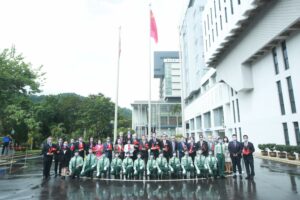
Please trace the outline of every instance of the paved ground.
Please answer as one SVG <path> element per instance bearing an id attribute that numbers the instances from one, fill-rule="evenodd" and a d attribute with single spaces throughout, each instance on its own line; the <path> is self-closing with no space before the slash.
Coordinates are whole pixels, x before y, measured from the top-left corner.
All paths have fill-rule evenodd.
<path id="1" fill-rule="evenodd" d="M 278 163 L 273 161 L 255 159 L 256 175 L 254 181 L 240 180 L 241 179 L 233 180 L 231 176 L 223 180 L 174 181 L 170 182 L 139 182 L 135 181 L 131 182 L 105 181 L 96 179 L 92 180 L 87 179 L 75 180 L 63 179 L 51 177 L 50 181 L 43 181 L 41 176 L 42 164 L 42 159 L 39 157 L 27 161 L 27 166 L 24 168 L 24 160 L 18 160 L 13 166 L 10 173 L 10 168 L 4 167 L 0 167 L 0 199 L 73 199 L 82 199 L 86 200 L 91 199 L 184 199 L 234 199 L 238 200 L 247 199 L 256 200 L 254 199 L 291 200 L 300 199 L 300 167 L 292 165 Z"/>

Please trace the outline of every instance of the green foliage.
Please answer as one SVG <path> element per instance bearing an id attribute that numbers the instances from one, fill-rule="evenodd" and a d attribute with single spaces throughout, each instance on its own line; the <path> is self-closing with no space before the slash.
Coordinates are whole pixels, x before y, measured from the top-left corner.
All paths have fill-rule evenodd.
<path id="1" fill-rule="evenodd" d="M 277 151 L 281 152 L 285 152 L 287 148 L 287 146 L 285 145 L 276 145 L 275 147 Z"/>
<path id="2" fill-rule="evenodd" d="M 274 143 L 268 143 L 267 145 L 266 143 L 266 147 L 269 151 L 273 152 L 275 150 L 276 144 Z"/>
<path id="3" fill-rule="evenodd" d="M 266 144 L 258 144 L 258 148 L 262 151 L 266 151 L 267 147 Z"/>
<path id="4" fill-rule="evenodd" d="M 297 150 L 297 146 L 293 146 L 287 145 L 286 148 L 286 152 L 290 155 L 294 155 Z"/>

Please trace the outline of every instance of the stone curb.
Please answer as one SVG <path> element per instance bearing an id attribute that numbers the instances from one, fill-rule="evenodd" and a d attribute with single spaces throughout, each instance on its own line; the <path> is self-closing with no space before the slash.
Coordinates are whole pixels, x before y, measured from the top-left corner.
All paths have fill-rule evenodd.
<path id="1" fill-rule="evenodd" d="M 290 164 L 300 166 L 300 160 L 289 160 L 286 158 L 271 157 L 269 156 L 263 156 L 258 153 L 256 153 L 253 155 L 257 158 L 261 159 L 274 161 L 282 163 Z"/>

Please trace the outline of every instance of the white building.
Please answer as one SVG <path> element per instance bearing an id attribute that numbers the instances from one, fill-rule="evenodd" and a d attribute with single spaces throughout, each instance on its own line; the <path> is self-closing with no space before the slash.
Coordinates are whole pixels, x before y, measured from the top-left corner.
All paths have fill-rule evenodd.
<path id="1" fill-rule="evenodd" d="M 300 0 L 278 0 L 274 1 L 262 0 L 208 0 L 202 12 L 198 14 L 202 17 L 203 48 L 198 51 L 204 51 L 204 58 L 205 66 L 216 70 L 216 84 L 191 103 L 186 104 L 185 112 L 185 121 L 189 120 L 190 126 L 197 113 L 192 111 L 198 108 L 198 113 L 206 113 L 202 109 L 209 107 L 210 111 L 214 106 L 210 104 L 202 105 L 209 102 L 213 102 L 217 94 L 222 94 L 220 101 L 223 105 L 225 134 L 237 132 L 239 138 L 244 134 L 248 134 L 251 140 L 256 144 L 273 142 L 279 144 L 300 145 L 299 123 L 300 119 L 299 109 L 300 91 L 300 70 L 299 66 L 300 60 L 299 52 L 300 38 Z M 213 90 L 220 86 L 219 93 Z M 206 103 L 202 102 L 207 95 Z M 184 59 L 185 51 L 182 50 Z M 181 33 L 183 39 L 185 34 Z M 210 116 L 212 122 L 214 117 Z"/>

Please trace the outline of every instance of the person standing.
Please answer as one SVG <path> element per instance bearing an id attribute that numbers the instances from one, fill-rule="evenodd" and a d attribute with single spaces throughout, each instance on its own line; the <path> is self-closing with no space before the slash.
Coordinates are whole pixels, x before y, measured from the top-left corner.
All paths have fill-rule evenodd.
<path id="1" fill-rule="evenodd" d="M 42 151 L 43 159 L 43 177 L 44 179 L 48 179 L 50 176 L 50 171 L 52 163 L 54 152 L 56 152 L 56 148 L 55 147 L 52 143 L 52 137 L 48 137 L 46 142 L 43 145 Z"/>
<path id="2" fill-rule="evenodd" d="M 225 173 L 230 174 L 231 172 L 231 167 L 232 167 L 230 155 L 228 147 L 229 141 L 228 137 L 226 135 L 223 139 L 223 141 L 225 152 L 224 151 L 225 155 Z"/>
<path id="3" fill-rule="evenodd" d="M 238 173 L 239 171 L 240 178 L 242 178 L 242 174 L 241 161 L 242 148 L 243 148 L 241 143 L 237 141 L 237 137 L 236 134 L 233 134 L 232 137 L 232 141 L 230 141 L 228 147 L 230 154 L 230 156 L 232 161 L 233 169 L 233 174 L 234 172 L 233 178 L 235 178 L 237 177 L 236 172 L 236 168 L 238 168 Z"/>
<path id="4" fill-rule="evenodd" d="M 86 146 L 84 142 L 83 143 L 83 138 L 81 137 L 80 136 L 76 145 L 76 149 L 78 150 L 80 156 L 84 159 L 85 155 L 85 146 Z"/>
<path id="5" fill-rule="evenodd" d="M 225 157 L 225 147 L 224 149 L 225 145 L 223 143 L 223 139 L 219 137 L 218 139 L 218 143 L 215 147 L 215 157 L 217 158 L 218 166 L 218 173 L 221 178 L 225 178 L 224 173 Z"/>
<path id="6" fill-rule="evenodd" d="M 255 152 L 255 149 L 253 143 L 249 142 L 248 139 L 248 135 L 244 135 L 243 138 L 244 142 L 243 143 L 243 148 L 242 153 L 245 165 L 246 171 L 247 174 L 246 179 L 253 179 L 253 178 L 255 175 L 254 169 L 254 165 L 253 152 Z"/>
<path id="7" fill-rule="evenodd" d="M 61 154 L 60 157 L 60 164 L 62 172 L 61 173 L 61 178 L 64 179 L 65 179 L 69 165 L 69 164 L 71 157 L 71 150 L 69 149 L 67 141 L 66 140 L 63 144 L 63 146 L 60 153 Z"/>
<path id="8" fill-rule="evenodd" d="M 156 160 L 157 156 L 158 158 L 159 152 L 161 149 L 161 145 L 160 141 L 156 138 L 156 133 L 154 133 L 152 134 L 152 138 L 149 142 L 150 154 L 151 152 Z"/>
<path id="9" fill-rule="evenodd" d="M 112 155 L 113 145 L 111 141 L 110 137 L 108 137 L 105 144 L 104 145 L 104 151 L 106 155 L 106 157 L 109 159 L 110 163 L 112 159 Z"/>
<path id="10" fill-rule="evenodd" d="M 75 143 L 74 139 L 71 139 L 69 144 L 69 148 L 71 152 L 71 157 L 75 156 L 74 155 L 75 147 Z"/>
<path id="11" fill-rule="evenodd" d="M 169 159 L 172 155 L 172 149 L 171 144 L 169 140 L 167 140 L 167 135 L 165 134 L 164 133 L 162 143 L 163 151 L 163 155 L 166 159 L 168 163 Z"/>
<path id="12" fill-rule="evenodd" d="M 181 141 L 178 145 L 179 158 L 181 162 L 181 158 L 186 154 L 183 152 L 187 151 L 188 148 L 187 147 L 186 139 L 183 137 L 182 136 Z"/>
<path id="13" fill-rule="evenodd" d="M 208 155 L 208 144 L 204 139 L 202 134 L 199 135 L 199 140 L 196 145 L 197 147 L 197 151 L 201 150 L 203 156 L 207 157 Z"/>
<path id="14" fill-rule="evenodd" d="M 4 136 L 2 140 L 3 141 L 2 154 L 3 156 L 4 154 L 5 151 L 5 155 L 8 155 L 8 149 L 11 142 L 12 141 L 10 136 L 8 135 L 6 136 Z"/>
<path id="15" fill-rule="evenodd" d="M 103 144 L 102 144 L 100 139 L 99 138 L 97 145 L 95 145 L 94 150 L 97 158 L 100 159 L 100 158 L 103 153 Z"/>
<path id="16" fill-rule="evenodd" d="M 136 134 L 133 134 L 132 137 L 132 143 L 134 147 L 133 155 L 132 159 L 133 159 L 134 162 L 137 157 L 137 155 L 139 152 L 139 144 L 140 142 L 137 138 Z"/>
<path id="17" fill-rule="evenodd" d="M 139 151 L 141 154 L 141 156 L 145 163 L 145 166 L 147 166 L 148 156 L 148 152 L 149 146 L 146 138 L 145 135 L 142 135 L 142 137 L 139 147 Z"/>
<path id="18" fill-rule="evenodd" d="M 61 151 L 63 147 L 63 139 L 61 138 L 60 137 L 56 146 L 56 152 L 54 154 L 54 158 L 55 164 L 54 168 L 55 178 L 57 175 L 61 176 L 61 169 L 62 169 L 60 161 L 61 160 L 60 155 L 61 157 Z M 58 171 L 58 175 L 57 173 Z"/>
<path id="19" fill-rule="evenodd" d="M 95 145 L 96 145 L 94 141 L 94 138 L 92 137 L 90 137 L 89 141 L 85 146 L 85 151 L 88 156 L 89 150 L 90 149 L 94 149 Z"/>
<path id="20" fill-rule="evenodd" d="M 175 152 L 177 156 L 178 146 L 178 142 L 176 140 L 175 136 L 172 136 L 171 139 L 171 143 L 170 141 L 171 145 L 171 154 L 172 156 Z"/>
<path id="21" fill-rule="evenodd" d="M 119 138 L 118 137 L 117 142 L 115 146 L 114 151 L 116 153 L 118 153 L 120 159 L 121 158 L 123 161 L 124 157 L 124 146 L 121 139 Z"/>
<path id="22" fill-rule="evenodd" d="M 191 156 L 193 163 L 194 161 L 194 159 L 196 155 L 196 143 L 194 142 L 194 138 L 192 137 L 190 137 L 190 142 L 188 144 L 188 149 L 190 158 Z"/>

